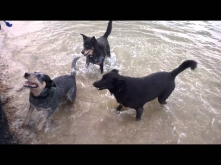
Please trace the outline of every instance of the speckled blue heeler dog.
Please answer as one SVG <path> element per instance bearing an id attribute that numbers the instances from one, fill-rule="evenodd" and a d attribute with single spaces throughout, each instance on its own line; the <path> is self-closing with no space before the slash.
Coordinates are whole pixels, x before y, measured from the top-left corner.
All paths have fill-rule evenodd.
<path id="1" fill-rule="evenodd" d="M 48 75 L 41 72 L 27 73 L 24 74 L 24 78 L 28 80 L 24 83 L 23 87 L 26 87 L 30 89 L 29 101 L 30 103 L 28 113 L 24 122 L 23 125 L 28 125 L 28 123 L 31 117 L 32 111 L 36 108 L 37 110 L 48 109 L 48 113 L 44 118 L 39 124 L 37 128 L 38 131 L 42 130 L 43 127 L 49 117 L 51 116 L 58 106 L 59 100 L 65 96 L 66 95 L 67 95 L 69 100 L 73 103 L 74 103 L 76 96 L 76 92 L 77 90 L 75 76 L 76 78 L 76 64 L 77 60 L 81 57 L 77 57 L 73 60 L 72 65 L 72 70 L 70 75 L 65 75 L 57 77 L 52 80 L 51 79 Z"/>

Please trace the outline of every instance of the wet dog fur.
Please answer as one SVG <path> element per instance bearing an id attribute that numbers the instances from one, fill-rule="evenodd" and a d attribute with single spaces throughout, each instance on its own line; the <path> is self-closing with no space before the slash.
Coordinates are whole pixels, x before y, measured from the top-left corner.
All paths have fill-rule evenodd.
<path id="1" fill-rule="evenodd" d="M 28 113 L 23 124 L 25 126 L 27 126 L 30 120 L 33 110 L 36 109 L 38 110 L 47 109 L 48 111 L 47 115 L 44 118 L 39 124 L 37 128 L 37 132 L 38 131 L 42 130 L 43 127 L 49 117 L 51 116 L 58 106 L 59 101 L 66 95 L 71 102 L 74 103 L 76 96 L 76 92 L 77 90 L 75 77 L 76 75 L 76 64 L 77 60 L 81 57 L 77 57 L 73 60 L 72 65 L 72 70 L 70 75 L 65 75 L 57 77 L 52 80 L 51 79 L 48 75 L 41 72 L 27 73 L 24 74 L 24 78 L 29 80 L 25 82 L 23 86 L 30 89 L 29 100 L 29 104 L 30 102 Z"/>
<path id="2" fill-rule="evenodd" d="M 177 75 L 189 67 L 193 70 L 197 67 L 197 62 L 193 60 L 186 60 L 177 68 L 170 72 L 157 72 L 141 78 L 137 78 L 124 76 L 120 75 L 118 70 L 114 69 L 110 72 L 103 75 L 102 79 L 93 83 L 93 86 L 100 90 L 109 89 L 110 93 L 114 95 L 117 101 L 120 105 L 115 110 L 120 111 L 123 106 L 132 108 L 136 110 L 136 119 L 138 122 L 141 118 L 143 111 L 143 106 L 148 102 L 157 98 L 160 104 L 166 104 L 166 101 L 171 94 L 175 88 L 175 79 Z"/>
<path id="3" fill-rule="evenodd" d="M 83 48 L 81 52 L 82 54 L 86 56 L 86 67 L 88 67 L 90 63 L 99 65 L 100 66 L 101 74 L 103 73 L 103 68 L 104 60 L 106 56 L 111 57 L 110 50 L 110 48 L 108 40 L 108 36 L 110 35 L 112 28 L 112 21 L 109 21 L 107 28 L 107 29 L 104 35 L 96 39 L 93 35 L 93 37 L 89 37 L 83 34 L 81 34 L 83 38 Z"/>

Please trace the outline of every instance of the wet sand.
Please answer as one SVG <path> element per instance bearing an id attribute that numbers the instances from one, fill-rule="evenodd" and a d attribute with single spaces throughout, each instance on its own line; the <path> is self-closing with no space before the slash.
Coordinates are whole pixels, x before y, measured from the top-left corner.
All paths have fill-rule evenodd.
<path id="1" fill-rule="evenodd" d="M 0 144 L 18 144 L 20 143 L 16 135 L 16 132 L 12 130 L 10 126 L 12 122 L 15 118 L 15 114 L 16 110 L 15 106 L 12 104 L 13 100 L 13 96 L 8 94 L 9 89 L 12 89 L 13 87 L 7 84 L 8 77 L 7 75 L 9 64 L 7 60 L 3 57 L 2 57 L 0 53 L 0 109 L 1 113 L 0 120 Z"/>

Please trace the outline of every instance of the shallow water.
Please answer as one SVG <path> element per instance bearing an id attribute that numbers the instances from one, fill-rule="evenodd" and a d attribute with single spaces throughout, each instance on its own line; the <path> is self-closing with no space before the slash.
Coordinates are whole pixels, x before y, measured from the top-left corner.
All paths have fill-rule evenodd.
<path id="1" fill-rule="evenodd" d="M 187 69 L 176 77 L 176 88 L 167 101 L 167 105 L 161 106 L 156 99 L 145 105 L 141 122 L 135 122 L 135 110 L 125 107 L 121 113 L 116 113 L 115 109 L 118 105 L 114 98 L 107 90 L 99 91 L 92 86 L 93 82 L 101 78 L 99 67 L 91 64 L 88 70 L 85 66 L 85 58 L 81 58 L 77 64 L 77 97 L 74 106 L 64 101 L 48 121 L 45 128 L 41 133 L 37 134 L 30 128 L 22 128 L 21 126 L 28 109 L 28 90 L 19 92 L 14 91 L 21 87 L 24 81 L 24 72 L 43 71 L 53 78 L 57 76 L 70 73 L 72 59 L 80 54 L 82 47 L 82 37 L 80 33 L 90 36 L 98 37 L 104 34 L 108 21 L 11 21 L 13 27 L 9 28 L 2 24 L 1 36 L 3 47 L 2 54 L 11 57 L 13 61 L 10 65 L 9 81 L 14 87 L 9 93 L 15 95 L 13 104 L 18 108 L 17 114 L 18 118 L 11 123 L 11 127 L 23 138 L 24 143 L 41 144 L 121 144 L 214 144 L 221 143 L 221 65 L 221 22 L 215 21 L 113 21 L 112 34 L 108 37 L 110 45 L 112 58 L 106 58 L 104 69 L 105 73 L 114 68 L 119 70 L 122 75 L 141 77 L 157 71 L 170 71 L 180 65 L 184 60 L 191 59 L 198 61 L 198 68 L 194 71 Z M 41 112 L 33 112 L 31 124 L 35 128 L 38 121 L 46 114 L 45 110 Z"/>

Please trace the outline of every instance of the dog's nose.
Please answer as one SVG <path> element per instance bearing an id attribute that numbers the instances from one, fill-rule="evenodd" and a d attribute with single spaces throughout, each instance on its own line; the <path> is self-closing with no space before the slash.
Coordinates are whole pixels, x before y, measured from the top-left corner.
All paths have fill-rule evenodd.
<path id="1" fill-rule="evenodd" d="M 82 54 L 84 54 L 84 51 L 81 51 Z"/>
<path id="2" fill-rule="evenodd" d="M 29 73 L 25 73 L 24 76 L 26 78 L 30 76 L 30 74 Z"/>
<path id="3" fill-rule="evenodd" d="M 96 82 L 95 83 L 94 81 L 93 86 L 96 87 Z"/>

